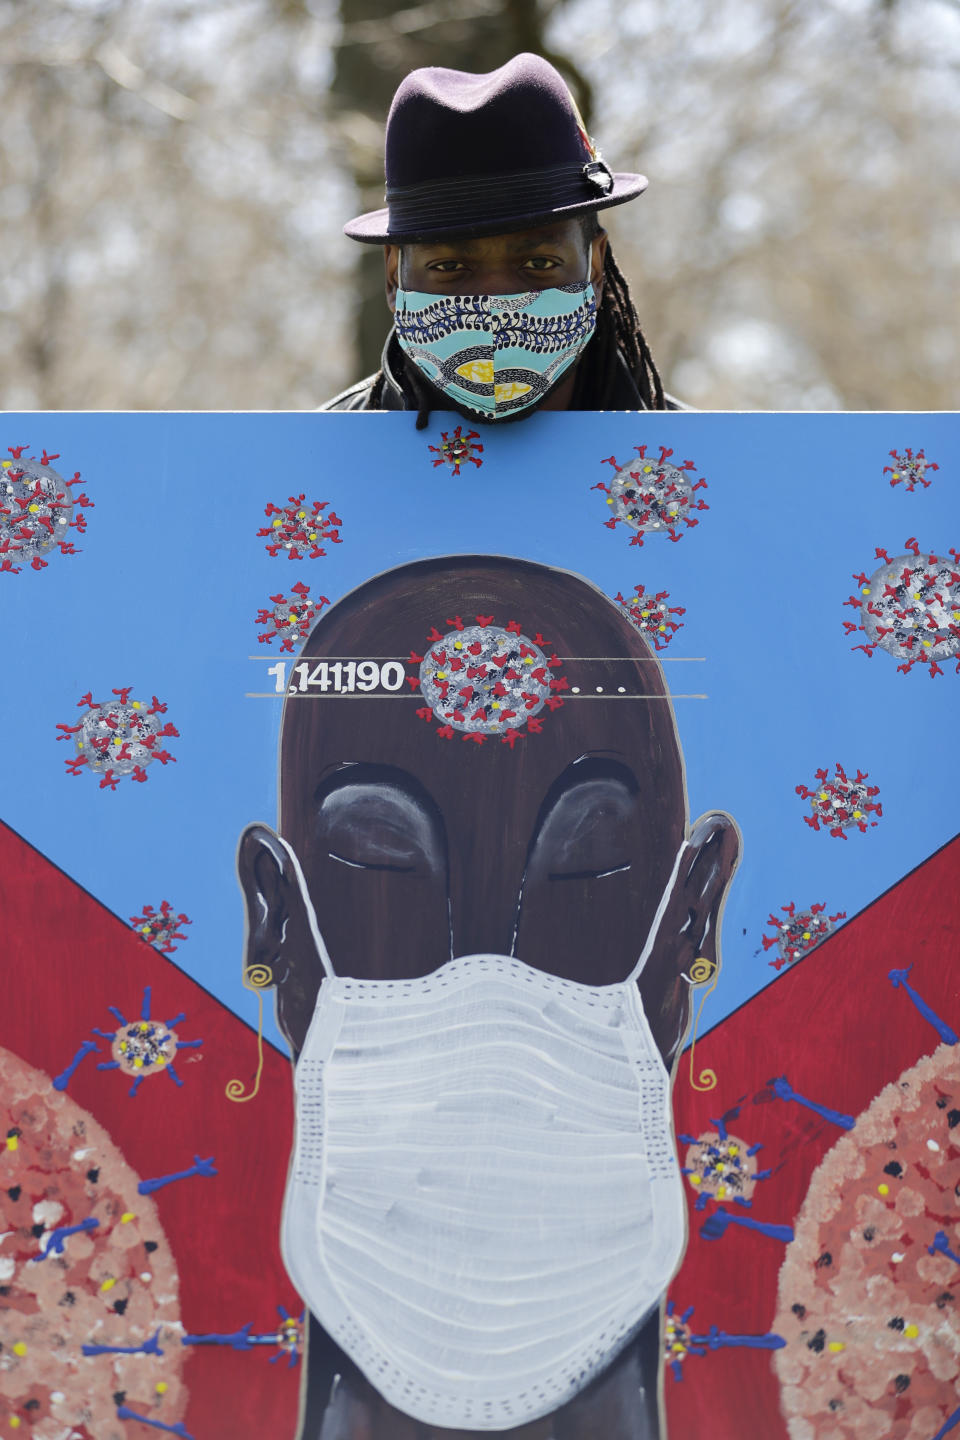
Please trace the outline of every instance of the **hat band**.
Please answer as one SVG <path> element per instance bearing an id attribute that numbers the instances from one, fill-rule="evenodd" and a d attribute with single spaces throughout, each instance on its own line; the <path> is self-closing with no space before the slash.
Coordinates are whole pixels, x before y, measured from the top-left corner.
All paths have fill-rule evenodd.
<path id="1" fill-rule="evenodd" d="M 554 167 L 502 175 L 447 179 L 403 187 L 387 187 L 386 198 L 389 208 L 389 228 L 392 233 L 442 230 L 451 223 L 487 223 L 514 218 L 518 212 L 517 201 L 522 201 L 521 212 L 526 215 L 546 214 L 569 206 L 602 200 L 613 188 L 613 176 L 604 162 L 595 160 L 586 163 L 570 162 Z"/>

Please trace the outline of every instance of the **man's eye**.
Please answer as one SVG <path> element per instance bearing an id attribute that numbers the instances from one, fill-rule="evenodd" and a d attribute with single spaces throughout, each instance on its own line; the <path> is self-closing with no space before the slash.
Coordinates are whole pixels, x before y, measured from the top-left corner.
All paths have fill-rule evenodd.
<path id="1" fill-rule="evenodd" d="M 454 260 L 446 260 L 429 264 L 426 268 L 434 272 L 445 273 L 456 273 L 465 268 L 462 262 Z"/>
<path id="2" fill-rule="evenodd" d="M 523 267 L 529 270 L 542 271 L 555 268 L 563 262 L 554 258 L 541 256 L 536 257 L 531 257 L 525 261 Z"/>

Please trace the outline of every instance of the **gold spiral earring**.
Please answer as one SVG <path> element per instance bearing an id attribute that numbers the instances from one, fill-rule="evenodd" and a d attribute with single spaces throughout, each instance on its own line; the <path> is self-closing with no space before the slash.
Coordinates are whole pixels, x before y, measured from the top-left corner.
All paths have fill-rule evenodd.
<path id="1" fill-rule="evenodd" d="M 719 977 L 719 963 L 704 956 L 699 956 L 691 964 L 689 974 L 684 973 L 683 978 L 693 987 L 704 987 L 694 1021 L 693 1034 L 690 1047 L 689 1076 L 691 1087 L 699 1091 L 709 1091 L 717 1086 L 717 1074 L 711 1068 L 704 1068 L 695 1079 L 694 1062 L 694 1055 L 698 1029 L 703 1008 L 707 999 L 716 987 Z"/>
<path id="2" fill-rule="evenodd" d="M 268 965 L 256 964 L 245 969 L 243 975 L 244 988 L 254 991 L 258 999 L 258 1022 L 257 1033 L 258 1055 L 257 1066 L 253 1089 L 245 1095 L 243 1082 L 238 1079 L 229 1080 L 225 1088 L 226 1098 L 238 1103 L 243 1103 L 252 1099 L 258 1094 L 263 1070 L 263 990 L 274 983 L 273 971 Z"/>

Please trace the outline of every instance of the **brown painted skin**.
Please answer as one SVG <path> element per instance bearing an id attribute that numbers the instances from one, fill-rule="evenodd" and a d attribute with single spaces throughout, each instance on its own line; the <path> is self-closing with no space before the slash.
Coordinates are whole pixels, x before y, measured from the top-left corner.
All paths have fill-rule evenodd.
<path id="1" fill-rule="evenodd" d="M 493 616 L 496 626 L 515 618 L 531 640 L 539 631 L 564 662 L 561 673 L 583 692 L 552 714 L 542 710 L 543 732 L 516 742 L 445 740 L 414 714 L 423 697 L 294 699 L 286 704 L 282 735 L 280 832 L 298 856 L 335 973 L 371 978 L 400 978 L 430 973 L 452 957 L 484 952 L 510 954 L 543 971 L 593 985 L 623 981 L 638 960 L 683 840 L 688 839 L 649 960 L 637 982 L 664 1063 L 670 1068 L 689 1019 L 689 967 L 700 954 L 716 961 L 717 920 L 740 848 L 736 828 L 727 815 L 704 815 L 687 835 L 683 772 L 670 701 L 644 640 L 613 603 L 579 577 L 520 560 L 467 556 L 417 562 L 373 579 L 335 606 L 315 627 L 303 656 L 383 659 L 425 652 L 431 627 L 446 633 L 448 617 Z M 296 1056 L 302 1046 L 322 977 L 287 855 L 266 826 L 251 826 L 242 837 L 238 863 L 249 915 L 247 965 L 269 964 L 277 981 L 277 1018 Z M 507 1440 L 648 1440 L 658 1434 L 659 1315 L 655 1314 L 603 1375 L 550 1417 L 499 1434 Z M 422 1425 L 389 1406 L 313 1320 L 300 1440 L 474 1440 L 474 1433 Z M 615 695 L 620 686 L 653 699 L 625 699 Z"/>

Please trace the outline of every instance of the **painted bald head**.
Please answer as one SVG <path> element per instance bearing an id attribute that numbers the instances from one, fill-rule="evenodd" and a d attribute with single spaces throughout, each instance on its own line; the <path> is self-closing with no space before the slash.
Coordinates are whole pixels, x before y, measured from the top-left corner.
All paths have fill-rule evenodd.
<path id="1" fill-rule="evenodd" d="M 248 964 L 268 964 L 278 985 L 278 1018 L 296 1054 L 302 1046 L 323 972 L 288 847 L 296 856 L 335 974 L 393 980 L 431 973 L 453 957 L 482 953 L 512 955 L 534 968 L 595 986 L 624 981 L 656 929 L 638 984 L 655 1039 L 668 1066 L 687 1025 L 690 965 L 700 954 L 716 960 L 717 917 L 739 853 L 736 828 L 725 814 L 703 816 L 689 831 L 682 762 L 673 713 L 660 668 L 639 632 L 609 599 L 576 575 L 519 560 L 468 556 L 416 562 L 375 577 L 342 600 L 316 624 L 300 661 L 354 666 L 365 684 L 391 660 L 390 685 L 404 673 L 418 678 L 424 656 L 426 682 L 343 692 L 316 687 L 286 701 L 281 742 L 279 841 L 265 826 L 252 826 L 242 838 L 238 865 L 249 908 Z"/>

